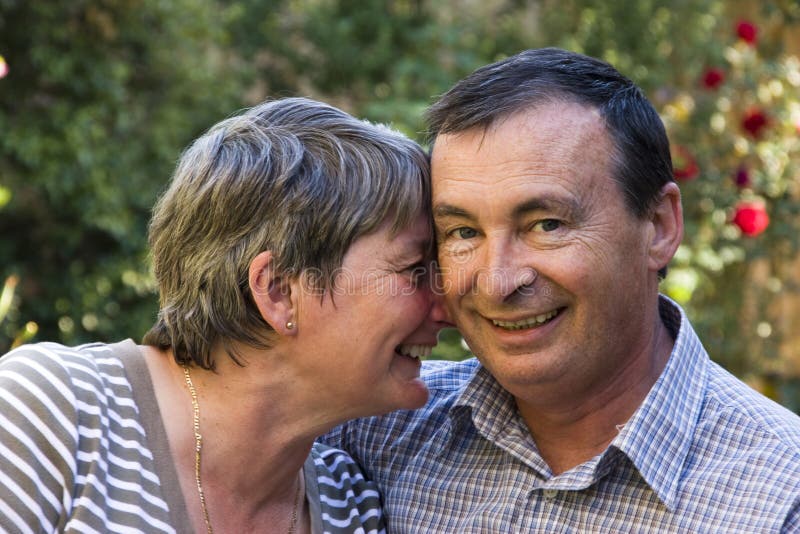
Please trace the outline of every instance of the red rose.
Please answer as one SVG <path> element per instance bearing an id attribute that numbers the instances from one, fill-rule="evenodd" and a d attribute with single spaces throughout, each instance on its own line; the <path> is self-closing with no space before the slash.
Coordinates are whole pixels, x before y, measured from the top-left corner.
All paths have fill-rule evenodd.
<path id="1" fill-rule="evenodd" d="M 733 219 L 733 223 L 737 225 L 745 236 L 756 236 L 762 233 L 769 225 L 769 217 L 763 204 L 758 202 L 742 202 L 737 205 Z"/>
<path id="2" fill-rule="evenodd" d="M 704 73 L 702 81 L 703 85 L 707 88 L 713 90 L 717 89 L 724 81 L 724 71 L 718 68 L 710 68 Z"/>
<path id="3" fill-rule="evenodd" d="M 746 113 L 742 121 L 742 127 L 755 138 L 759 137 L 763 130 L 768 124 L 768 118 L 764 112 L 754 108 Z"/>
<path id="4" fill-rule="evenodd" d="M 739 38 L 751 45 L 755 45 L 757 38 L 757 29 L 753 23 L 746 21 L 740 21 L 736 27 L 736 32 Z"/>
<path id="5" fill-rule="evenodd" d="M 687 148 L 678 145 L 673 147 L 672 151 L 673 171 L 674 176 L 677 181 L 688 181 L 696 178 L 699 174 L 699 168 L 694 158 Z"/>
<path id="6" fill-rule="evenodd" d="M 735 172 L 734 179 L 735 183 L 738 187 L 743 188 L 749 186 L 751 182 L 750 174 L 747 168 L 742 166 Z"/>

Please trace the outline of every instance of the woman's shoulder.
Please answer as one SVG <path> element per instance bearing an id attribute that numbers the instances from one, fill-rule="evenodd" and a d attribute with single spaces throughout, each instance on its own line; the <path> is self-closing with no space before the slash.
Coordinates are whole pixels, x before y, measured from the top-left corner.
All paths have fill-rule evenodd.
<path id="1" fill-rule="evenodd" d="M 74 381 L 116 383 L 125 377 L 124 366 L 117 353 L 119 346 L 123 346 L 124 342 L 119 344 L 91 343 L 73 347 L 51 342 L 43 342 L 33 344 L 23 345 L 9 352 L 0 358 L 0 373 L 6 376 L 18 374 L 30 380 L 43 381 L 51 387 L 58 387 L 58 383 L 74 385 Z"/>
<path id="2" fill-rule="evenodd" d="M 130 341 L 114 344 L 109 344 L 98 342 L 74 346 L 68 346 L 53 342 L 44 342 L 22 345 L 12 350 L 1 357 L 0 362 L 4 367 L 13 363 L 26 362 L 37 363 L 48 367 L 57 366 L 72 368 L 79 367 L 92 367 L 97 368 L 110 365 L 115 368 L 122 366 L 117 353 L 119 347 Z"/>
<path id="3" fill-rule="evenodd" d="M 375 484 L 365 478 L 361 469 L 348 453 L 320 443 L 314 443 L 310 455 L 315 467 L 318 484 L 320 505 L 325 524 L 325 530 L 335 532 L 354 532 L 359 526 L 365 532 L 384 532 L 384 525 L 381 507 L 380 495 Z"/>
<path id="4" fill-rule="evenodd" d="M 317 477 L 320 483 L 320 494 L 343 492 L 354 490 L 373 491 L 375 488 L 374 484 L 366 480 L 360 468 L 350 455 L 342 450 L 319 443 L 314 443 L 311 452 L 311 457 L 315 466 Z"/>
<path id="5" fill-rule="evenodd" d="M 0 358 L 0 413 L 5 424 L 0 427 L 0 449 L 13 450 L 14 458 L 1 469 L 6 478 L 0 481 L 0 505 L 10 504 L 19 517 L 14 528 L 7 528 L 9 519 L 0 516 L 0 531 L 23 531 L 22 525 L 41 525 L 36 531 L 74 530 L 79 523 L 94 531 L 106 532 L 111 517 L 121 525 L 145 532 L 175 532 L 169 524 L 169 509 L 161 491 L 159 475 L 141 421 L 141 415 L 125 373 L 124 353 L 137 347 L 131 340 L 111 345 L 99 343 L 70 347 L 53 343 L 38 343 L 20 347 Z"/>
<path id="6" fill-rule="evenodd" d="M 0 358 L 0 383 L 2 387 L 32 400 L 36 397 L 53 411 L 72 412 L 80 407 L 95 406 L 99 404 L 126 405 L 131 403 L 132 394 L 123 363 L 119 356 L 120 347 L 131 341 L 118 344 L 93 343 L 72 347 L 50 342 L 45 342 L 20 346 Z"/>

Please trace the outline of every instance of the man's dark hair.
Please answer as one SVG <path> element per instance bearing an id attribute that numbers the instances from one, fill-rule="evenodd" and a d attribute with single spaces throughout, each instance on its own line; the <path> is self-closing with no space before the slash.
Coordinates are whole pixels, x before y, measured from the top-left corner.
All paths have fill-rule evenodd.
<path id="1" fill-rule="evenodd" d="M 580 54 L 556 48 L 545 48 L 525 51 L 503 60 L 480 68 L 459 82 L 430 107 L 426 115 L 430 140 L 434 141 L 437 135 L 460 132 L 477 127 L 486 128 L 497 120 L 546 102 L 567 101 L 589 106 L 599 111 L 616 149 L 616 179 L 632 212 L 639 217 L 645 217 L 657 199 L 662 185 L 674 180 L 668 139 L 662 122 L 658 114 L 639 88 L 606 62 Z"/>

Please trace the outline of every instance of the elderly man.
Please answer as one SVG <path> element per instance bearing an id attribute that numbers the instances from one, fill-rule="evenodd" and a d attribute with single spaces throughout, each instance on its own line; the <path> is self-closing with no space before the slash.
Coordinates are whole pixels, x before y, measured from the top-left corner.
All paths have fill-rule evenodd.
<path id="1" fill-rule="evenodd" d="M 596 59 L 557 49 L 529 50 L 474 72 L 438 100 L 427 114 L 432 135 L 433 209 L 446 307 L 477 358 L 461 362 L 425 362 L 423 377 L 432 394 L 425 409 L 352 422 L 326 438 L 349 451 L 381 488 L 390 532 L 485 533 L 526 532 L 800 532 L 800 418 L 755 392 L 710 360 L 682 310 L 657 290 L 683 234 L 680 192 L 673 180 L 669 146 L 662 122 L 640 90 L 612 67 Z"/>

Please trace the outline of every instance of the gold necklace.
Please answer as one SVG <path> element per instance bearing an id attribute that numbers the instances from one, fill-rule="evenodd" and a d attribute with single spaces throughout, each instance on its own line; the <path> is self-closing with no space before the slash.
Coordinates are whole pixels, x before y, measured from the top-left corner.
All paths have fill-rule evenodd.
<path id="1" fill-rule="evenodd" d="M 200 411 L 196 391 L 191 378 L 189 369 L 185 364 L 182 367 L 186 384 L 191 396 L 193 412 L 193 430 L 195 441 L 195 479 L 200 503 L 207 534 L 213 534 L 213 529 L 210 521 L 201 480 L 201 465 L 202 437 L 199 431 L 200 423 Z M 302 477 L 300 477 L 295 495 L 293 509 L 288 534 L 294 534 L 296 527 L 298 516 L 298 510 L 302 485 Z"/>
<path id="2" fill-rule="evenodd" d="M 193 411 L 193 430 L 195 441 L 195 479 L 199 497 L 203 517 L 206 527 L 207 534 L 213 534 L 213 529 L 211 525 L 205 499 L 204 492 L 201 481 L 201 465 L 202 437 L 199 431 L 199 426 L 200 412 L 196 392 L 190 374 L 189 369 L 186 365 L 182 366 L 185 380 L 191 396 Z"/>

